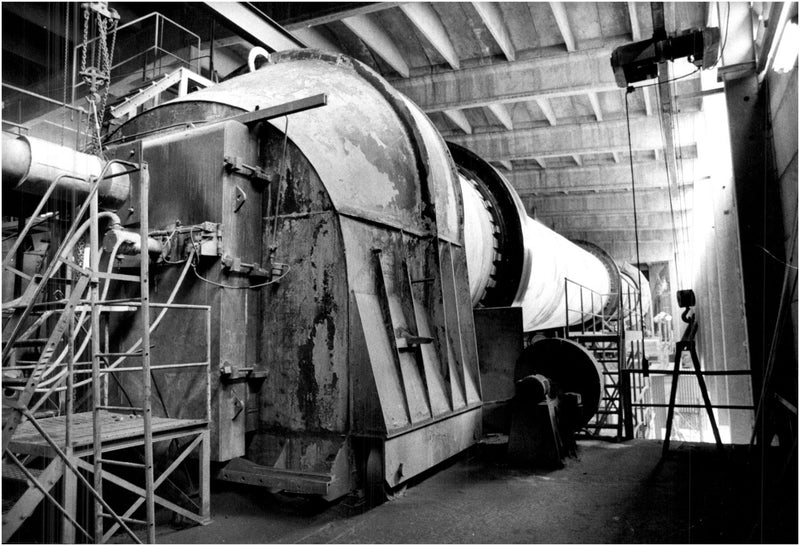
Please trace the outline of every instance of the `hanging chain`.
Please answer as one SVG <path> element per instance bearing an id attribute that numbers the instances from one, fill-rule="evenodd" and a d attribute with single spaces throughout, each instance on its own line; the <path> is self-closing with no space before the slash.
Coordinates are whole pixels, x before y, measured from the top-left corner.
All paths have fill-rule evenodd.
<path id="1" fill-rule="evenodd" d="M 110 48 L 106 49 L 105 43 L 102 51 L 104 67 L 104 74 L 107 83 L 103 95 L 100 109 L 99 111 L 102 117 L 104 114 L 110 90 L 111 74 L 113 63 L 113 57 L 117 32 L 118 21 L 111 18 L 111 43 Z M 103 30 L 107 33 L 107 28 Z M 104 43 L 108 38 L 104 38 Z"/>
<path id="2" fill-rule="evenodd" d="M 87 86 L 89 92 L 86 98 L 88 104 L 91 137 L 90 152 L 102 154 L 101 130 L 104 113 L 110 89 L 110 83 L 113 54 L 113 48 L 115 44 L 117 24 L 119 17 L 115 10 L 109 9 L 106 2 L 88 2 L 83 4 L 84 10 L 83 48 L 80 74 Z M 95 12 L 98 31 L 98 45 L 94 47 L 91 66 L 87 66 L 87 52 L 89 44 L 89 31 L 91 12 Z M 110 52 L 108 45 L 108 39 L 109 23 L 113 32 Z M 100 58 L 97 62 L 100 66 L 95 66 L 96 53 L 99 47 Z"/>
<path id="3" fill-rule="evenodd" d="M 83 42 L 82 58 L 81 63 L 81 72 L 84 72 L 86 70 L 87 58 L 88 38 L 89 28 L 89 24 L 90 14 L 87 6 L 84 10 Z"/>
<path id="4" fill-rule="evenodd" d="M 65 3 L 65 7 L 64 46 L 64 59 L 63 82 L 62 102 L 66 106 L 67 100 L 68 73 L 69 67 L 68 63 L 69 59 L 70 20 L 70 12 L 71 8 L 69 4 Z M 62 119 L 61 130 L 61 144 L 64 145 L 64 140 L 66 119 L 69 111 L 65 106 L 61 119 Z"/>

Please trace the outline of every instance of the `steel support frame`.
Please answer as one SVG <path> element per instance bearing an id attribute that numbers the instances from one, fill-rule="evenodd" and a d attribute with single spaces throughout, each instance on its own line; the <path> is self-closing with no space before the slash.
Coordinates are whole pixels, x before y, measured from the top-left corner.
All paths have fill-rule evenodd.
<path id="1" fill-rule="evenodd" d="M 107 163 L 99 176 L 89 181 L 92 187 L 64 241 L 40 280 L 27 291 L 26 306 L 10 329 L 4 361 L 11 355 L 13 342 L 26 337 L 42 319 L 22 332 L 23 326 L 43 288 L 61 264 L 67 264 L 68 242 L 76 231 L 78 223 L 89 209 L 90 253 L 90 269 L 69 268 L 70 273 L 77 271 L 79 278 L 71 291 L 57 323 L 20 396 L 14 403 L 4 399 L 4 404 L 13 410 L 4 425 L 3 448 L 5 457 L 25 475 L 29 488 L 3 519 L 3 541 L 8 541 L 41 501 L 47 498 L 62 515 L 62 539 L 73 543 L 76 529 L 96 542 L 103 542 L 122 527 L 135 542 L 141 542 L 125 522 L 137 522 L 129 517 L 143 503 L 147 504 L 147 541 L 155 543 L 155 502 L 203 525 L 210 521 L 210 434 L 207 425 L 201 430 L 188 430 L 178 434 L 160 434 L 156 442 L 194 435 L 194 439 L 155 481 L 153 474 L 153 438 L 149 389 L 147 384 L 143 412 L 144 437 L 133 444 L 144 446 L 145 488 L 140 488 L 110 473 L 103 474 L 101 456 L 104 450 L 101 428 L 97 418 L 102 399 L 100 391 L 100 342 L 99 315 L 102 310 L 98 297 L 99 267 L 98 186 L 112 164 L 121 163 L 140 174 L 139 200 L 141 237 L 146 241 L 149 230 L 147 212 L 149 181 L 147 164 L 113 160 Z M 93 446 L 76 456 L 71 440 L 74 357 L 72 333 L 75 309 L 88 285 L 90 289 L 89 306 L 92 323 Z M 40 424 L 27 405 L 32 398 L 40 379 L 40 372 L 48 362 L 66 332 L 68 332 L 68 373 L 57 381 L 41 398 L 46 399 L 66 380 L 68 392 L 65 421 L 65 444 L 63 450 Z M 156 489 L 195 449 L 199 449 L 200 504 L 197 515 L 154 494 Z M 15 431 L 24 418 L 28 420 L 50 447 L 52 460 L 38 480 L 8 448 Z M 147 349 L 141 353 L 144 382 L 148 384 L 151 378 L 149 356 L 149 260 L 143 258 L 140 262 L 140 276 L 129 279 L 140 282 L 141 296 L 139 306 L 145 317 L 143 321 L 143 344 Z M 103 479 L 124 487 L 142 497 L 122 516 L 116 515 L 102 496 Z M 94 537 L 76 521 L 75 491 L 79 480 L 95 499 Z M 198 307 L 206 312 L 206 389 L 205 422 L 210 416 L 210 381 L 208 369 L 210 365 L 210 308 Z M 50 490 L 63 476 L 65 489 L 61 504 L 50 494 Z M 62 177 L 58 177 L 48 188 L 35 210 L 40 211 Z M 79 468 L 93 470 L 94 485 L 78 472 Z M 115 520 L 113 527 L 104 534 L 103 516 Z M 34 213 L 20 234 L 26 235 L 36 218 Z M 94 463 L 90 465 L 80 457 L 93 456 Z M 13 249 L 2 263 L 5 267 L 13 254 Z"/>

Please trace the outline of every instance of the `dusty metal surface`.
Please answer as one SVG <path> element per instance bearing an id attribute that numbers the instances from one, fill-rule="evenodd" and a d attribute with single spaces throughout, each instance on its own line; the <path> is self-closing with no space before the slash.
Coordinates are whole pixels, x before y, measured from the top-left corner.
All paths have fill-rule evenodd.
<path id="1" fill-rule="evenodd" d="M 271 259 L 286 264 L 288 272 L 281 282 L 252 293 L 191 284 L 191 291 L 207 292 L 219 310 L 214 323 L 220 346 L 214 356 L 234 367 L 246 365 L 263 372 L 263 384 L 218 382 L 214 389 L 218 461 L 244 455 L 251 465 L 234 461 L 220 476 L 310 493 L 320 493 L 319 474 L 328 476 L 325 496 L 332 499 L 356 487 L 362 445 L 378 446 L 381 466 L 393 486 L 472 445 L 480 433 L 480 418 L 456 416 L 479 414 L 480 382 L 468 284 L 462 229 L 461 195 L 455 168 L 440 136 L 423 113 L 370 70 L 348 58 L 305 52 L 274 54 L 262 69 L 192 95 L 192 100 L 165 104 L 122 126 L 116 139 L 148 134 L 149 152 L 166 171 L 186 173 L 188 181 L 165 190 L 164 201 L 155 204 L 150 216 L 180 218 L 185 223 L 214 221 L 222 223 L 222 245 L 227 249 L 228 237 L 251 243 L 234 251 L 243 263 Z M 224 173 L 218 119 L 233 112 L 267 109 L 317 93 L 326 93 L 328 103 L 321 108 L 256 124 L 240 133 L 249 145 L 246 164 L 261 168 L 268 183 L 261 194 L 253 187 L 219 185 L 213 181 Z M 203 167 L 193 166 L 188 139 L 202 139 Z M 227 282 L 225 270 L 207 258 L 210 278 Z M 259 219 L 240 220 L 241 211 L 258 208 Z M 408 469 L 397 475 L 398 464 Z M 224 175 L 232 180 L 242 173 Z"/>
<path id="2" fill-rule="evenodd" d="M 145 141 L 143 156 L 150 166 L 152 188 L 149 210 L 150 222 L 154 229 L 172 230 L 177 222 L 187 226 L 204 222 L 220 222 L 225 229 L 219 254 L 236 256 L 247 262 L 262 262 L 262 246 L 250 244 L 260 239 L 262 209 L 260 201 L 254 198 L 235 211 L 236 188 L 244 186 L 253 197 L 260 194 L 258 187 L 239 175 L 225 172 L 223 159 L 227 155 L 238 155 L 249 161 L 256 160 L 255 146 L 245 126 L 233 122 L 182 133 L 170 134 Z M 259 301 L 251 291 L 226 289 L 202 281 L 198 276 L 230 286 L 246 286 L 250 284 L 248 277 L 226 270 L 219 259 L 199 258 L 195 273 L 188 274 L 176 297 L 175 303 L 211 305 L 212 309 L 211 456 L 213 460 L 225 460 L 245 454 L 247 385 L 243 383 L 228 384 L 220 380 L 219 367 L 243 368 L 256 365 L 259 334 L 257 326 Z M 180 417 L 193 412 L 204 402 L 205 392 L 194 374 L 159 371 L 154 374 L 158 402 L 154 406 L 157 415 Z M 198 348 L 192 344 L 192 332 L 201 327 L 197 317 L 169 310 L 155 332 L 154 360 L 163 363 L 180 362 L 197 354 Z M 164 302 L 177 282 L 181 267 L 163 263 L 153 267 L 153 302 Z M 132 324 L 139 320 L 138 314 L 128 313 L 115 318 L 110 327 L 110 338 L 120 350 L 128 348 L 137 338 Z M 138 396 L 139 384 L 128 374 L 119 374 L 123 391 L 118 396 Z M 113 286 L 109 297 L 123 297 L 130 294 L 130 286 Z M 189 394 L 184 399 L 171 396 L 171 386 Z M 125 208 L 122 222 L 135 221 L 135 215 Z"/>

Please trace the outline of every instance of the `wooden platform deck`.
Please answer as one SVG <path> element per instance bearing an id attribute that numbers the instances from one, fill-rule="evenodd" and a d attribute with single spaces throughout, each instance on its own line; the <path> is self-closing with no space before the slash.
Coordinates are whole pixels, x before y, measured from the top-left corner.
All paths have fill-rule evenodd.
<path id="1" fill-rule="evenodd" d="M 109 451 L 142 445 L 144 441 L 144 425 L 141 415 L 126 414 L 100 410 L 103 451 Z M 10 450 L 15 453 L 38 455 L 52 457 L 56 455 L 55 451 L 30 422 L 26 421 L 18 427 L 9 445 Z M 208 424 L 205 420 L 152 417 L 152 434 L 154 442 L 175 438 L 204 430 Z M 92 412 L 74 413 L 71 430 L 74 453 L 79 456 L 92 452 L 93 440 Z M 66 428 L 64 415 L 36 420 L 51 437 L 59 448 L 63 449 L 66 444 Z"/>

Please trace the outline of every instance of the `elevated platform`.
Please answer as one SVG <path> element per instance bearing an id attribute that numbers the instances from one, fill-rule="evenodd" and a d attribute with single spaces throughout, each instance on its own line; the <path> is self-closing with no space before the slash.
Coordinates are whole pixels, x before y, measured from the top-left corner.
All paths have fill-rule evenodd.
<path id="1" fill-rule="evenodd" d="M 143 445 L 144 441 L 144 430 L 143 419 L 138 415 L 100 410 L 103 451 L 110 451 Z M 55 458 L 56 453 L 50 444 L 43 438 L 30 422 L 26 421 L 19 426 L 9 445 L 9 449 L 14 453 L 35 455 Z M 206 420 L 174 419 L 153 416 L 152 421 L 152 429 L 153 443 L 202 431 L 207 425 Z M 80 456 L 93 452 L 93 438 L 92 411 L 73 414 L 72 427 L 72 443 L 75 455 Z M 66 445 L 65 433 L 66 427 L 64 415 L 36 420 L 52 438 L 62 450 Z"/>

